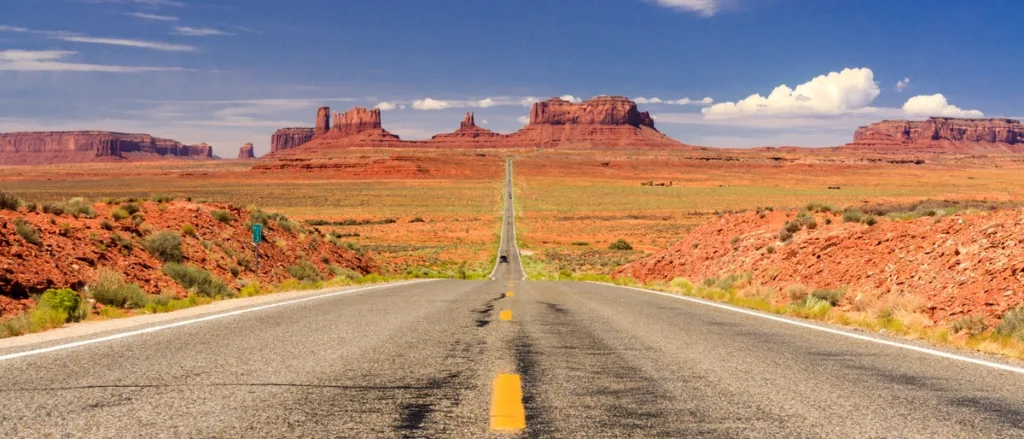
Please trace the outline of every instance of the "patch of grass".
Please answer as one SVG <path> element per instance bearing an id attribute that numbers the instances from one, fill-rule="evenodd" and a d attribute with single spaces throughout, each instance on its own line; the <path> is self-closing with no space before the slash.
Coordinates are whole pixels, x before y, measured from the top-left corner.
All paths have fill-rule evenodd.
<path id="1" fill-rule="evenodd" d="M 954 321 L 950 326 L 950 330 L 954 333 L 959 333 L 964 332 L 969 336 L 973 337 L 981 334 L 987 330 L 988 326 L 984 321 L 983 316 L 967 316 Z"/>
<path id="2" fill-rule="evenodd" d="M 129 202 L 119 207 L 130 215 L 130 216 L 140 212 L 141 209 L 139 205 L 133 202 Z"/>
<path id="3" fill-rule="evenodd" d="M 1005 313 L 995 328 L 995 332 L 1000 335 L 1014 338 L 1019 340 L 1024 341 L 1024 307 L 1017 307 Z"/>
<path id="4" fill-rule="evenodd" d="M 589 246 L 590 244 L 589 242 L 585 241 L 573 241 L 571 244 L 571 245 L 576 246 Z"/>
<path id="5" fill-rule="evenodd" d="M 223 280 L 218 278 L 208 271 L 198 267 L 190 265 L 182 265 L 178 263 L 171 262 L 164 265 L 162 272 L 186 289 L 200 295 L 213 298 L 220 297 L 229 297 L 234 295 L 234 293 Z"/>
<path id="6" fill-rule="evenodd" d="M 143 247 L 156 258 L 161 261 L 167 263 L 174 263 L 181 262 L 184 258 L 182 248 L 181 234 L 173 231 L 160 231 L 149 235 L 143 242 Z"/>
<path id="7" fill-rule="evenodd" d="M 174 201 L 175 197 L 171 195 L 163 194 L 157 194 L 152 196 L 152 200 L 158 203 L 168 203 Z"/>
<path id="8" fill-rule="evenodd" d="M 835 289 L 816 289 L 811 292 L 811 297 L 818 300 L 823 301 L 834 307 L 838 305 L 846 294 L 846 288 L 837 288 Z"/>
<path id="9" fill-rule="evenodd" d="M 58 311 L 65 315 L 65 321 L 72 322 L 83 320 L 88 314 L 89 309 L 85 300 L 76 292 L 70 289 L 65 288 L 63 289 L 48 289 L 40 296 L 37 302 L 37 307 Z"/>
<path id="10" fill-rule="evenodd" d="M 144 290 L 137 285 L 126 282 L 121 273 L 107 268 L 101 268 L 98 272 L 96 280 L 88 285 L 88 290 L 94 300 L 104 305 L 119 308 L 143 308 L 149 303 L 148 296 Z"/>
<path id="11" fill-rule="evenodd" d="M 112 211 L 111 216 L 114 220 L 119 222 L 128 219 L 132 215 L 128 211 L 123 208 L 119 208 Z"/>
<path id="12" fill-rule="evenodd" d="M 96 218 L 96 213 L 92 206 L 85 199 L 80 197 L 76 197 L 65 201 L 60 206 L 60 210 L 64 213 L 70 214 L 73 217 L 77 218 L 81 216 L 88 218 Z"/>
<path id="13" fill-rule="evenodd" d="M 184 236 L 194 237 L 196 234 L 196 230 L 194 225 L 188 223 L 181 225 L 181 231 Z"/>
<path id="14" fill-rule="evenodd" d="M 20 218 L 15 221 L 15 230 L 18 235 L 27 242 L 34 245 L 39 245 L 42 243 L 42 239 L 38 230 L 23 219 Z"/>
<path id="15" fill-rule="evenodd" d="M 287 267 L 287 272 L 294 278 L 303 282 L 315 282 L 322 281 L 323 277 L 314 264 L 308 261 L 302 261 L 295 265 Z"/>
<path id="16" fill-rule="evenodd" d="M 364 277 L 363 275 L 351 269 L 347 268 L 339 267 L 335 265 L 328 265 L 327 267 L 328 271 L 332 273 L 336 278 L 340 278 L 352 280 L 358 280 Z"/>
<path id="17" fill-rule="evenodd" d="M 133 251 L 134 247 L 133 241 L 129 238 L 124 236 L 119 233 L 115 233 L 112 237 L 115 244 L 121 249 L 124 254 L 129 254 Z"/>
<path id="18" fill-rule="evenodd" d="M 862 212 L 858 210 L 854 209 L 848 209 L 843 212 L 843 221 L 850 223 L 857 223 L 862 221 L 864 216 Z"/>

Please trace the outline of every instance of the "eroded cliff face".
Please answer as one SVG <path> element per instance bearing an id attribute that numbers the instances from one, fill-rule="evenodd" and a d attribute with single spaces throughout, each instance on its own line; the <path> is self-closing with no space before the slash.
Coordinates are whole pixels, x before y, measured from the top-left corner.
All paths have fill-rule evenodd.
<path id="1" fill-rule="evenodd" d="M 452 133 L 439 134 L 432 137 L 429 142 L 434 142 L 450 144 L 459 144 L 466 147 L 493 147 L 500 146 L 507 136 L 489 130 L 475 125 L 475 115 L 468 111 L 460 124 L 460 128 Z"/>
<path id="2" fill-rule="evenodd" d="M 635 127 L 645 126 L 654 129 L 654 122 L 648 112 L 639 112 L 636 103 L 624 97 L 610 96 L 604 96 L 595 98 L 576 104 L 557 98 L 553 98 L 547 101 L 534 103 L 531 109 L 529 125 L 567 125 L 571 124 L 588 125 L 605 125 L 614 126 L 629 125 Z"/>
<path id="3" fill-rule="evenodd" d="M 1024 152 L 1024 125 L 1019 121 L 1011 119 L 969 119 L 933 117 L 923 121 L 887 120 L 859 128 L 855 133 L 853 142 L 846 148 L 888 150 L 902 152 L 911 152 L 925 150 L 969 153 L 974 152 Z"/>
<path id="4" fill-rule="evenodd" d="M 41 164 L 91 161 L 106 158 L 132 158 L 139 159 L 169 157 L 182 157 L 204 159 L 214 158 L 212 148 L 209 144 L 186 145 L 173 140 L 154 137 L 147 134 L 136 134 L 99 131 L 74 131 L 72 132 L 30 132 L 0 133 L 0 164 Z"/>
<path id="5" fill-rule="evenodd" d="M 308 142 L 313 139 L 315 133 L 313 128 L 283 128 L 278 130 L 272 135 L 271 144 L 271 154 L 281 151 L 295 148 Z"/>
<path id="6" fill-rule="evenodd" d="M 653 118 L 646 112 L 640 112 L 634 102 L 624 97 L 597 97 L 576 104 L 557 98 L 533 104 L 530 114 L 530 123 L 521 130 L 508 136 L 507 142 L 511 145 L 535 147 L 556 147 L 590 149 L 615 148 L 685 148 L 689 147 L 655 130 Z"/>

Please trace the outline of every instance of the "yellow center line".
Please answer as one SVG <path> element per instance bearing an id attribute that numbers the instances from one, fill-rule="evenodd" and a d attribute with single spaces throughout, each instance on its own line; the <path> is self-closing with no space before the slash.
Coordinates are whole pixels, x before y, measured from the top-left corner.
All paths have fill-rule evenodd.
<path id="1" fill-rule="evenodd" d="M 506 297 L 514 297 L 515 294 L 514 291 L 509 291 L 506 293 Z"/>
<path id="2" fill-rule="evenodd" d="M 505 321 L 511 321 L 512 317 L 512 311 L 510 310 L 502 310 L 499 315 L 500 320 Z"/>
<path id="3" fill-rule="evenodd" d="M 515 374 L 499 374 L 493 382 L 491 411 L 490 412 L 490 429 L 494 431 L 518 431 L 526 428 L 525 409 L 522 402 L 522 387 L 520 375 Z"/>

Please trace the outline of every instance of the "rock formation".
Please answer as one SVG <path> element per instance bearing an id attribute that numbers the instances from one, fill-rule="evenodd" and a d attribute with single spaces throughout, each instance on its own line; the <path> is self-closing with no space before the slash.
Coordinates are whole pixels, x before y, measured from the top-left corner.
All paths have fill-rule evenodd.
<path id="1" fill-rule="evenodd" d="M 1012 153 L 1024 153 L 1024 125 L 1020 121 L 1009 119 L 970 119 L 933 117 L 923 121 L 888 120 L 862 127 L 856 131 L 853 142 L 843 148 L 854 149 L 899 152 L 922 152 L 997 153 L 1001 152 Z"/>
<path id="2" fill-rule="evenodd" d="M 322 107 L 318 109 L 318 110 L 314 135 L 318 136 L 326 134 L 329 130 L 331 126 L 331 113 L 329 107 Z"/>
<path id="3" fill-rule="evenodd" d="M 343 113 L 338 117 L 332 130 L 334 135 L 349 136 L 372 130 L 382 129 L 380 109 L 375 109 L 369 110 L 365 108 L 357 107 Z"/>
<path id="4" fill-rule="evenodd" d="M 653 119 L 648 112 L 640 112 L 634 102 L 624 97 L 604 96 L 595 98 L 576 104 L 557 98 L 533 104 L 530 114 L 530 123 L 521 130 L 510 135 L 508 141 L 515 145 L 536 147 L 603 148 L 680 148 L 688 147 L 666 136 L 655 129 Z"/>
<path id="5" fill-rule="evenodd" d="M 0 133 L 0 164 L 38 164 L 84 162 L 102 159 L 132 159 L 141 160 L 168 157 L 179 157 L 203 159 L 213 158 L 212 148 L 209 144 L 185 145 L 174 140 L 158 138 L 145 134 L 135 134 L 98 131 L 71 131 L 69 132 L 30 132 Z"/>
<path id="6" fill-rule="evenodd" d="M 308 142 L 313 139 L 315 133 L 313 128 L 283 128 L 278 130 L 272 135 L 271 144 L 271 149 L 270 153 L 273 154 L 284 150 L 293 149 Z"/>
<path id="7" fill-rule="evenodd" d="M 461 123 L 459 129 L 451 133 L 443 134 L 439 134 L 432 137 L 429 142 L 460 144 L 464 146 L 481 147 L 493 147 L 500 146 L 507 136 L 480 127 L 475 124 L 475 118 L 473 113 L 467 112 L 464 119 Z"/>
<path id="8" fill-rule="evenodd" d="M 238 158 L 240 160 L 244 160 L 255 159 L 253 148 L 253 143 L 247 143 L 240 147 Z"/>

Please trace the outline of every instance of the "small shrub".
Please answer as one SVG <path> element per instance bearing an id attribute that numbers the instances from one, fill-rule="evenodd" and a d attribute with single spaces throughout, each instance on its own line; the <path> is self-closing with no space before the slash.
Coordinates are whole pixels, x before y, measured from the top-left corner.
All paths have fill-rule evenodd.
<path id="1" fill-rule="evenodd" d="M 40 297 L 38 301 L 38 306 L 45 309 L 57 310 L 65 314 L 65 321 L 73 322 L 82 320 L 87 315 L 87 308 L 83 308 L 81 296 L 73 290 L 64 288 L 66 289 L 50 289 L 45 291 Z"/>
<path id="2" fill-rule="evenodd" d="M 148 303 L 148 296 L 144 290 L 137 285 L 126 282 L 120 272 L 104 268 L 99 270 L 95 281 L 89 285 L 89 292 L 96 301 L 104 305 L 120 308 L 144 308 Z"/>
<path id="3" fill-rule="evenodd" d="M 96 212 L 92 207 L 84 198 L 76 197 L 62 203 L 62 210 L 76 218 L 80 216 L 83 216 L 87 218 L 96 218 Z"/>
<path id="4" fill-rule="evenodd" d="M 183 235 L 193 237 L 196 235 L 196 230 L 194 225 L 188 223 L 181 225 L 181 231 Z"/>
<path id="5" fill-rule="evenodd" d="M 966 332 L 970 336 L 976 336 L 987 330 L 988 328 L 982 316 L 966 316 L 955 321 L 950 325 L 950 329 L 954 333 Z"/>
<path id="6" fill-rule="evenodd" d="M 69 236 L 71 229 L 71 225 L 68 223 L 62 223 L 59 228 L 59 234 L 66 237 Z"/>
<path id="7" fill-rule="evenodd" d="M 872 215 L 870 215 L 863 219 L 864 224 L 871 226 L 875 225 L 878 222 L 876 217 Z"/>
<path id="8" fill-rule="evenodd" d="M 323 280 L 323 277 L 317 269 L 315 265 L 308 261 L 301 261 L 299 264 L 287 267 L 287 272 L 294 278 L 303 282 L 317 282 Z"/>
<path id="9" fill-rule="evenodd" d="M 738 244 L 740 240 L 740 238 L 739 236 L 735 236 L 730 240 L 730 244 L 734 246 Z"/>
<path id="10" fill-rule="evenodd" d="M 623 239 L 620 238 L 616 241 L 610 244 L 608 248 L 611 250 L 622 251 L 630 251 L 634 249 L 631 244 Z"/>
<path id="11" fill-rule="evenodd" d="M 226 210 L 214 210 L 209 213 L 215 220 L 225 224 L 231 224 L 232 218 L 230 212 Z"/>
<path id="12" fill-rule="evenodd" d="M 55 204 L 48 203 L 43 205 L 42 209 L 44 213 L 55 215 L 59 216 L 64 214 L 65 212 L 63 207 L 59 205 Z"/>
<path id="13" fill-rule="evenodd" d="M 775 251 L 776 250 L 774 246 L 769 245 L 769 246 L 766 247 L 766 252 L 769 254 L 773 254 Z"/>
<path id="14" fill-rule="evenodd" d="M 802 227 L 801 222 L 800 222 L 796 220 L 789 222 L 784 226 L 784 230 L 790 233 L 791 234 L 795 233 L 801 229 Z"/>
<path id="15" fill-rule="evenodd" d="M 101 229 L 109 231 L 113 230 L 113 224 L 107 220 L 103 219 L 100 224 Z"/>
<path id="16" fill-rule="evenodd" d="M 15 230 L 18 235 L 28 243 L 36 245 L 40 245 L 42 241 L 39 231 L 23 219 L 20 218 L 15 221 Z"/>
<path id="17" fill-rule="evenodd" d="M 250 224 L 260 224 L 265 227 L 268 226 L 271 219 L 271 215 L 258 209 L 254 209 L 249 211 L 249 220 L 248 218 Z"/>
<path id="18" fill-rule="evenodd" d="M 688 279 L 684 278 L 673 278 L 669 283 L 670 287 L 679 291 L 685 294 L 689 294 L 692 293 L 694 286 Z"/>
<path id="19" fill-rule="evenodd" d="M 237 278 L 239 276 L 241 269 L 237 266 L 231 266 L 230 265 L 229 270 L 232 275 L 232 276 Z"/>
<path id="20" fill-rule="evenodd" d="M 278 228 L 287 233 L 293 233 L 296 229 L 301 228 L 299 224 L 291 221 L 284 217 L 282 217 L 277 220 L 277 224 Z"/>
<path id="21" fill-rule="evenodd" d="M 252 270 L 254 262 L 253 255 L 247 251 L 243 251 L 238 253 L 235 259 L 236 263 L 247 270 Z"/>
<path id="22" fill-rule="evenodd" d="M 38 207 L 37 203 L 33 202 L 30 202 L 25 205 L 27 212 L 34 212 L 36 211 Z"/>
<path id="23" fill-rule="evenodd" d="M 177 232 L 171 231 L 160 231 L 149 235 L 143 242 L 143 247 L 156 258 L 164 262 L 179 262 L 183 260 L 182 244 L 181 237 Z"/>
<path id="24" fill-rule="evenodd" d="M 119 222 L 127 219 L 132 215 L 123 208 L 119 208 L 112 211 L 111 214 L 111 218 Z"/>
<path id="25" fill-rule="evenodd" d="M 790 299 L 794 303 L 799 304 L 803 304 L 810 295 L 812 293 L 808 287 L 801 285 L 792 285 L 787 288 L 787 293 Z"/>
<path id="26" fill-rule="evenodd" d="M 31 330 L 36 331 L 46 330 L 61 327 L 67 321 L 68 316 L 65 312 L 58 310 L 43 308 L 36 308 L 31 311 L 28 316 L 31 324 Z"/>
<path id="27" fill-rule="evenodd" d="M 778 235 L 778 239 L 779 241 L 784 243 L 788 242 L 793 239 L 794 233 L 789 231 L 788 228 L 784 228 L 784 229 L 780 231 Z"/>
<path id="28" fill-rule="evenodd" d="M 590 244 L 589 242 L 585 241 L 573 241 L 571 244 L 571 245 L 576 246 L 589 246 Z"/>
<path id="29" fill-rule="evenodd" d="M 0 191 L 0 210 L 4 210 L 17 211 L 20 205 L 20 200 L 12 194 L 5 192 Z"/>
<path id="30" fill-rule="evenodd" d="M 136 213 L 131 215 L 132 222 L 135 227 L 140 227 L 145 221 L 145 220 L 144 216 L 140 213 Z"/>
<path id="31" fill-rule="evenodd" d="M 408 222 L 413 223 L 423 223 L 426 221 L 421 217 L 415 217 Z"/>
<path id="32" fill-rule="evenodd" d="M 215 297 L 232 296 L 233 292 L 224 281 L 218 278 L 208 271 L 191 265 L 183 265 L 172 262 L 166 264 L 163 269 L 163 272 L 181 286 L 200 295 L 213 298 Z"/>
<path id="33" fill-rule="evenodd" d="M 126 254 L 131 253 L 134 248 L 134 244 L 131 239 L 124 236 L 118 233 L 115 233 L 112 238 L 115 244 Z"/>
<path id="34" fill-rule="evenodd" d="M 1016 338 L 1020 340 L 1024 341 L 1024 307 L 1017 307 L 1004 314 L 999 324 L 996 326 L 995 331 L 997 334 Z"/>
<path id="35" fill-rule="evenodd" d="M 833 221 L 832 220 L 831 218 L 826 218 L 824 222 L 825 222 L 826 225 L 831 225 Z"/>
<path id="36" fill-rule="evenodd" d="M 141 208 L 133 202 L 129 202 L 124 204 L 120 209 L 128 213 L 130 216 L 140 212 Z"/>
<path id="37" fill-rule="evenodd" d="M 863 221 L 863 214 L 861 211 L 853 209 L 847 209 L 843 214 L 843 222 L 850 222 L 855 223 Z"/>
<path id="38" fill-rule="evenodd" d="M 815 290 L 811 293 L 811 297 L 828 303 L 832 306 L 837 306 L 845 295 L 846 292 L 844 288 L 831 289 L 833 290 L 823 289 L 819 289 Z"/>

